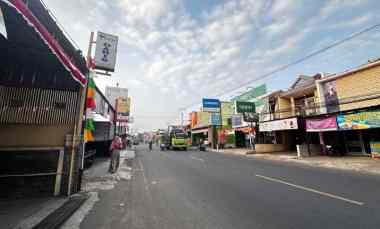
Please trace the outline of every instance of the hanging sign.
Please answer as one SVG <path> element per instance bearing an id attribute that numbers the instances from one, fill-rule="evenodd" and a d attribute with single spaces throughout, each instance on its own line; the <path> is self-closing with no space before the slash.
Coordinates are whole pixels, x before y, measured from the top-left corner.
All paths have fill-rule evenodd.
<path id="1" fill-rule="evenodd" d="M 104 33 L 102 32 L 98 32 L 97 35 L 95 54 L 95 59 L 94 57 L 95 64 L 95 68 L 107 71 L 114 72 L 116 61 L 117 49 L 118 41 L 118 37 L 113 35 Z"/>

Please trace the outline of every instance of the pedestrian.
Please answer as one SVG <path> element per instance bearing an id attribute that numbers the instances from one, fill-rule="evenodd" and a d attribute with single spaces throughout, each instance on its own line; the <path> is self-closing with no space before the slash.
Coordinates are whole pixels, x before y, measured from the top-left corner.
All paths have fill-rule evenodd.
<path id="1" fill-rule="evenodd" d="M 219 135 L 219 147 L 220 149 L 224 149 L 225 143 L 225 132 L 224 130 L 220 130 Z"/>
<path id="2" fill-rule="evenodd" d="M 246 134 L 245 135 L 245 144 L 246 148 L 249 148 L 250 146 L 250 134 L 248 133 Z"/>
<path id="3" fill-rule="evenodd" d="M 119 166 L 120 160 L 120 151 L 122 148 L 123 143 L 122 142 L 121 138 L 117 135 L 115 135 L 111 144 L 110 149 L 110 161 L 109 172 L 111 173 L 115 173 L 117 170 Z"/>

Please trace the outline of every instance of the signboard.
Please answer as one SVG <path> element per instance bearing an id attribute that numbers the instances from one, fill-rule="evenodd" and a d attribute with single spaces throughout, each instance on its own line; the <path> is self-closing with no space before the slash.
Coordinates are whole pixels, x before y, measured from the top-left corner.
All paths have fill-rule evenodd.
<path id="1" fill-rule="evenodd" d="M 240 101 L 236 101 L 235 104 L 236 109 L 236 113 L 253 113 L 257 112 L 255 110 L 255 103 L 253 102 Z"/>
<path id="2" fill-rule="evenodd" d="M 210 119 L 209 124 L 212 125 L 221 125 L 221 117 L 220 113 L 214 113 L 216 112 L 210 114 Z"/>
<path id="3" fill-rule="evenodd" d="M 212 99 L 204 98 L 202 99 L 202 103 L 203 111 L 206 112 L 220 112 L 220 101 L 217 99 Z"/>
<path id="4" fill-rule="evenodd" d="M 116 107 L 116 99 L 119 98 L 128 98 L 128 90 L 127 88 L 113 87 L 108 87 L 108 85 L 105 89 L 105 96 L 110 103 L 111 103 L 114 108 Z"/>
<path id="5" fill-rule="evenodd" d="M 339 111 L 339 101 L 337 93 L 336 85 L 336 81 L 330 81 L 323 84 L 323 86 L 324 96 L 326 105 L 326 109 L 328 113 L 335 112 Z"/>
<path id="6" fill-rule="evenodd" d="M 196 128 L 208 126 L 209 124 L 209 119 L 210 113 L 206 112 L 197 112 L 197 123 Z"/>
<path id="7" fill-rule="evenodd" d="M 1 8 L 0 9 L 0 34 L 4 36 L 6 39 L 7 37 L 7 35 L 5 23 L 3 15 Z"/>
<path id="8" fill-rule="evenodd" d="M 306 131 L 309 132 L 313 132 L 332 131 L 337 130 L 337 127 L 336 116 L 332 116 L 330 117 L 324 118 L 306 119 Z"/>
<path id="9" fill-rule="evenodd" d="M 288 118 L 290 119 L 274 120 L 276 121 L 263 122 L 259 124 L 259 128 L 260 132 L 267 132 L 281 130 L 289 130 L 298 129 L 298 127 L 297 118 Z"/>
<path id="10" fill-rule="evenodd" d="M 231 125 L 231 123 L 229 123 L 229 119 L 231 119 L 231 118 L 234 113 L 234 104 L 231 102 L 221 102 L 221 107 L 222 121 L 222 125 L 225 127 L 227 127 Z"/>
<path id="11" fill-rule="evenodd" d="M 267 93 L 266 86 L 266 84 L 263 84 L 258 86 L 254 88 L 253 88 L 246 92 L 238 96 L 233 98 L 232 101 L 247 101 L 252 100 Z"/>
<path id="12" fill-rule="evenodd" d="M 259 120 L 259 115 L 255 113 L 243 113 L 243 118 L 245 122 L 251 122 L 249 123 L 258 122 Z"/>
<path id="13" fill-rule="evenodd" d="M 95 54 L 94 60 L 95 62 L 95 68 L 98 69 L 109 71 L 113 72 L 115 67 L 116 61 L 117 49 L 118 41 L 118 37 L 113 35 L 107 34 L 102 32 L 98 32 L 97 35 Z"/>
<path id="14" fill-rule="evenodd" d="M 380 111 L 376 110 L 377 111 L 369 111 L 359 112 L 351 114 L 341 114 L 337 115 L 337 122 L 339 129 L 349 130 L 352 129 L 360 129 L 379 128 L 380 126 Z"/>
<path id="15" fill-rule="evenodd" d="M 116 106 L 117 120 L 115 121 L 125 121 L 123 122 L 129 121 L 130 111 L 131 98 L 130 97 L 126 98 L 122 97 L 120 97 L 116 99 Z"/>
<path id="16" fill-rule="evenodd" d="M 370 142 L 370 145 L 372 157 L 374 157 L 379 158 L 380 156 L 380 142 Z"/>
<path id="17" fill-rule="evenodd" d="M 239 115 L 234 115 L 231 117 L 231 121 L 232 127 L 233 128 L 241 127 L 243 124 L 242 119 L 243 119 L 242 115 L 238 114 Z"/>
<path id="18" fill-rule="evenodd" d="M 197 124 L 198 119 L 197 114 L 197 112 L 193 112 L 189 114 L 191 115 L 190 116 L 191 124 L 190 123 L 191 128 L 195 128 Z"/>

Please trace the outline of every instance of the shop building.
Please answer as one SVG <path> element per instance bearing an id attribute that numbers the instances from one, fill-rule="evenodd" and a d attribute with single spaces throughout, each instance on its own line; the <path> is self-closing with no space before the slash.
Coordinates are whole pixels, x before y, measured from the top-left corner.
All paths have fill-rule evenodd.
<path id="1" fill-rule="evenodd" d="M 318 92 L 316 86 L 315 81 L 321 78 L 321 73 L 314 76 L 310 76 L 300 75 L 287 91 L 277 91 L 270 94 L 265 98 L 266 104 L 260 115 L 259 130 L 262 143 L 256 145 L 256 151 L 271 152 L 279 151 L 296 150 L 296 146 L 299 145 L 299 150 L 304 151 L 306 148 L 309 153 L 311 148 L 313 152 L 318 150 L 318 144 L 313 144 L 318 141 L 318 137 L 313 134 L 308 136 L 306 133 L 304 116 L 315 114 L 315 103 L 318 99 Z"/>
<path id="2" fill-rule="evenodd" d="M 0 197 L 5 197 L 69 195 L 79 190 L 79 168 L 81 159 L 80 134 L 84 102 L 84 90 L 88 71 L 85 60 L 78 49 L 73 46 L 46 9 L 41 1 L 30 1 L 26 4 L 20 0 L 0 1 L 0 26 L 6 28 L 0 30 L 0 57 L 1 61 L 0 74 L 0 190 Z"/>
<path id="3" fill-rule="evenodd" d="M 380 119 L 380 83 L 379 79 L 380 73 L 380 61 L 377 60 L 347 71 L 342 73 L 329 76 L 316 81 L 317 88 L 320 99 L 316 106 L 319 115 L 334 115 L 336 122 L 337 130 L 332 132 L 320 131 L 322 145 L 327 144 L 326 141 L 334 141 L 330 144 L 335 144 L 339 149 L 345 153 L 359 155 L 366 155 L 372 152 L 371 145 L 377 144 L 380 140 L 380 133 L 379 129 Z"/>

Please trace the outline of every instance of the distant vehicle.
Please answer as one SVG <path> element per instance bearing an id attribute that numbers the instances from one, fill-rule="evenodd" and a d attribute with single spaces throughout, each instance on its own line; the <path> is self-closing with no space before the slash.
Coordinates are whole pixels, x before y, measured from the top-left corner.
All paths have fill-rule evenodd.
<path id="1" fill-rule="evenodd" d="M 136 138 L 134 138 L 132 142 L 133 145 L 139 145 L 139 140 Z"/>
<path id="2" fill-rule="evenodd" d="M 170 143 L 169 148 L 172 149 L 180 149 L 187 150 L 188 146 L 188 137 L 186 133 L 185 133 L 183 129 L 175 128 L 170 128 L 169 126 L 169 140 L 170 138 L 169 145 Z"/>
<path id="3" fill-rule="evenodd" d="M 160 148 L 163 152 L 163 150 L 167 150 L 169 148 L 170 144 L 170 139 L 168 134 L 166 133 L 161 133 L 160 136 L 159 140 L 160 144 Z"/>

